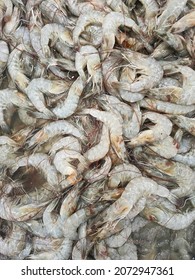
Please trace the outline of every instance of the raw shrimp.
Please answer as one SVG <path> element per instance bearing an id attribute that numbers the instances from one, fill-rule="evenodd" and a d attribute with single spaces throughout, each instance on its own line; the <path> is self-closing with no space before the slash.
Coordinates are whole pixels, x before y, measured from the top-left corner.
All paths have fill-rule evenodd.
<path id="1" fill-rule="evenodd" d="M 195 109 L 195 105 L 180 105 L 168 102 L 165 102 L 155 99 L 144 98 L 144 99 L 140 101 L 140 107 L 146 108 L 146 109 L 154 111 L 161 112 L 169 114 L 180 115 L 189 113 L 194 111 Z"/>
<path id="2" fill-rule="evenodd" d="M 173 50 L 167 43 L 167 42 L 164 41 L 160 43 L 154 50 L 151 55 L 153 57 L 156 59 L 162 59 L 166 57 L 171 54 L 172 54 Z"/>
<path id="3" fill-rule="evenodd" d="M 187 0 L 180 0 L 179 2 L 176 0 L 168 0 L 165 6 L 163 11 L 157 20 L 157 32 L 160 34 L 165 34 L 166 32 L 170 27 L 177 19 L 183 10 L 187 2 Z"/>
<path id="4" fill-rule="evenodd" d="M 26 241 L 26 231 L 18 226 L 17 224 L 12 222 L 11 229 L 8 231 L 10 231 L 3 240 L 2 236 L 1 238 L 0 236 L 0 253 L 4 255 L 6 255 L 10 257 L 17 257 L 21 252 L 24 249 Z"/>
<path id="5" fill-rule="evenodd" d="M 159 12 L 159 7 L 155 0 L 140 0 L 140 1 L 143 5 L 145 9 L 145 23 L 147 27 L 149 36 L 152 32 L 153 32 L 156 25 L 156 18 Z"/>
<path id="6" fill-rule="evenodd" d="M 93 3 L 89 3 L 93 1 L 86 1 L 82 3 L 77 3 L 80 1 L 74 0 L 69 0 L 65 1 L 67 2 L 66 4 L 73 15 L 78 16 L 79 16 L 86 13 L 93 12 L 95 10 L 100 10 L 100 8 L 104 8 L 105 1 L 103 0 Z"/>
<path id="7" fill-rule="evenodd" d="M 143 215 L 148 219 L 151 221 L 155 222 L 167 228 L 174 230 L 179 230 L 187 228 L 190 224 L 194 222 L 195 218 L 195 209 L 189 212 L 181 213 L 168 211 L 165 209 L 161 209 L 157 207 L 146 207 L 143 211 Z"/>
<path id="8" fill-rule="evenodd" d="M 33 79 L 29 84 L 25 91 L 30 100 L 37 110 L 45 114 L 46 116 L 50 118 L 54 118 L 55 115 L 47 108 L 46 108 L 44 96 L 43 94 L 50 95 L 63 93 L 67 88 L 71 84 L 67 82 L 67 83 L 60 80 L 50 80 L 42 78 L 37 78 L 39 79 Z"/>
<path id="9" fill-rule="evenodd" d="M 4 41 L 0 40 L 0 50 L 1 48 L 0 57 L 0 75 L 2 74 L 6 67 L 8 61 L 9 53 L 9 49 L 7 43 Z"/>
<path id="10" fill-rule="evenodd" d="M 167 117 L 157 113 L 152 112 L 148 112 L 142 115 L 142 124 L 147 118 L 156 124 L 148 130 L 141 132 L 135 137 L 130 140 L 129 144 L 132 148 L 133 147 L 147 144 L 159 141 L 164 139 L 168 136 L 169 136 L 172 130 L 172 124 L 170 120 Z"/>
<path id="11" fill-rule="evenodd" d="M 154 194 L 161 197 L 170 197 L 170 193 L 169 190 L 164 187 L 159 185 L 151 179 L 147 178 L 141 176 L 133 179 L 128 183 L 124 191 L 119 199 L 110 206 L 104 211 L 102 213 L 100 217 L 99 218 L 99 222 L 97 222 L 97 227 L 99 223 L 101 225 L 105 223 L 105 222 L 110 224 L 115 223 L 124 218 L 125 218 L 134 206 L 141 198 L 150 196 Z"/>
<path id="12" fill-rule="evenodd" d="M 195 11 L 192 11 L 181 18 L 176 22 L 172 25 L 171 30 L 171 32 L 176 33 L 180 33 L 191 27 L 194 27 L 195 25 Z"/>
<path id="13" fill-rule="evenodd" d="M 109 55 L 113 48 L 115 43 L 115 37 L 117 33 L 118 29 L 119 26 L 123 25 L 130 28 L 136 33 L 140 35 L 142 32 L 138 25 L 133 20 L 128 17 L 124 16 L 122 13 L 114 12 L 109 12 L 111 13 L 107 14 L 103 20 L 103 22 L 102 27 L 103 31 L 102 54 L 102 58 L 104 59 Z"/>
<path id="14" fill-rule="evenodd" d="M 18 7 L 14 7 L 13 10 L 12 14 L 9 21 L 5 23 L 4 27 L 3 28 L 3 33 L 5 37 L 8 37 L 14 33 L 17 28 L 18 27 L 21 14 L 21 12 Z"/>
<path id="15" fill-rule="evenodd" d="M 101 66 L 100 57 L 98 52 L 95 47 L 91 46 L 84 46 L 80 48 L 79 52 L 76 53 L 75 61 L 75 65 L 76 69 L 83 81 L 86 81 L 86 76 L 84 72 L 84 69 L 87 64 L 87 69 L 89 76 L 88 81 L 92 79 L 92 91 L 95 91 L 100 92 L 102 88 L 102 79 Z"/>
<path id="16" fill-rule="evenodd" d="M 82 223 L 78 229 L 78 240 L 74 247 L 73 246 L 72 253 L 72 260 L 87 259 L 88 252 L 89 252 L 92 246 L 92 245 L 87 238 L 87 222 L 83 223 Z"/>
<path id="17" fill-rule="evenodd" d="M 79 76 L 73 83 L 70 88 L 68 93 L 67 97 L 64 102 L 61 102 L 61 100 L 59 104 L 55 105 L 57 106 L 51 111 L 59 118 L 66 118 L 70 116 L 76 111 L 79 101 L 84 89 L 85 84 Z"/>
<path id="18" fill-rule="evenodd" d="M 111 168 L 112 164 L 111 158 L 108 156 L 107 155 L 104 159 L 104 162 L 100 168 L 98 170 L 97 168 L 93 170 L 93 169 L 85 173 L 84 177 L 86 181 L 87 180 L 90 183 L 92 183 L 100 180 L 105 178 L 108 174 Z"/>
<path id="19" fill-rule="evenodd" d="M 123 163 L 125 164 L 121 164 L 114 167 L 108 175 L 109 178 L 108 183 L 108 187 L 111 188 L 116 188 L 120 185 L 121 186 L 125 186 L 130 181 L 135 178 L 141 176 L 141 173 L 137 167 L 131 164 L 127 164 Z"/>
<path id="20" fill-rule="evenodd" d="M 44 54 L 45 57 L 50 57 L 51 55 L 50 49 L 48 45 L 50 40 L 52 41 L 52 45 L 50 46 L 53 46 L 57 40 L 57 39 L 68 45 L 69 47 L 73 47 L 73 42 L 71 34 L 71 31 L 67 28 L 61 25 L 61 24 L 52 23 L 50 24 L 46 24 L 41 30 L 41 42 L 42 50 Z"/>
<path id="21" fill-rule="evenodd" d="M 159 84 L 163 76 L 163 69 L 159 62 L 153 58 L 153 57 L 142 54 L 138 52 L 134 52 L 129 50 L 126 50 L 122 52 L 123 59 L 124 58 L 134 69 L 140 69 L 136 72 L 142 75 L 139 77 L 132 83 L 130 85 L 126 83 L 119 83 L 119 88 L 120 88 L 131 91 L 132 92 L 143 92 L 143 93 L 147 90 L 156 86 Z"/>
<path id="22" fill-rule="evenodd" d="M 20 44 L 10 53 L 9 58 L 7 64 L 7 68 L 10 76 L 14 83 L 18 86 L 20 90 L 24 92 L 29 83 L 29 80 L 22 70 L 21 65 L 20 59 L 23 51 L 25 51 L 25 46 L 22 44 Z"/>
<path id="23" fill-rule="evenodd" d="M 61 138 L 61 139 L 53 144 L 51 148 L 49 154 L 50 152 L 51 157 L 53 157 L 56 153 L 58 151 L 62 149 L 73 150 L 79 152 L 81 152 L 81 145 L 78 139 L 72 136 L 68 136 Z"/>
<path id="24" fill-rule="evenodd" d="M 40 153 L 36 153 L 26 157 L 20 158 L 12 167 L 9 171 L 13 174 L 18 168 L 25 166 L 31 165 L 42 172 L 48 183 L 52 186 L 57 186 L 59 182 L 58 181 L 57 171 L 56 170 L 54 166 L 50 164 L 49 159 L 49 158 L 46 154 Z"/>
<path id="25" fill-rule="evenodd" d="M 43 128 L 32 137 L 29 141 L 28 145 L 31 147 L 35 145 L 42 144 L 46 142 L 51 138 L 57 135 L 71 134 L 72 135 L 82 140 L 86 139 L 85 138 L 82 132 L 77 128 L 69 122 L 64 120 L 58 120 L 60 121 L 55 121 L 47 124 L 43 126 Z"/>
<path id="26" fill-rule="evenodd" d="M 85 29 L 88 25 L 93 24 L 102 24 L 105 16 L 105 14 L 104 12 L 94 11 L 89 11 L 89 13 L 83 14 L 80 15 L 76 23 L 76 25 L 73 31 L 73 41 L 75 45 L 78 45 L 79 43 L 79 37 L 81 34 Z"/>
<path id="27" fill-rule="evenodd" d="M 59 247 L 62 243 L 63 242 L 63 238 L 56 238 L 46 237 L 46 238 L 35 236 L 32 240 L 32 244 L 34 252 L 49 251 L 55 250 L 59 248 Z"/>
<path id="28" fill-rule="evenodd" d="M 125 160 L 126 156 L 125 155 L 125 148 L 123 139 L 122 134 L 122 117 L 120 120 L 119 116 L 107 111 L 102 111 L 95 109 L 84 109 L 82 112 L 82 114 L 89 114 L 105 124 L 109 129 L 110 135 L 110 140 L 117 155 L 117 156 L 123 160 Z"/>
<path id="29" fill-rule="evenodd" d="M 110 144 L 109 131 L 105 124 L 102 128 L 101 139 L 100 137 L 99 143 L 92 147 L 84 153 L 84 157 L 91 163 L 99 160 L 105 157 L 109 150 Z"/>
<path id="30" fill-rule="evenodd" d="M 190 133 L 191 135 L 195 136 L 195 118 L 189 118 L 181 115 L 177 116 L 172 115 L 168 117 L 174 122 L 173 123 L 177 124 L 176 125 Z"/>
<path id="31" fill-rule="evenodd" d="M 111 259 L 114 260 L 136 260 L 138 259 L 137 252 L 137 248 L 135 244 L 134 244 L 132 239 L 128 239 L 126 243 L 124 245 L 117 249 L 108 247 L 108 253 Z"/>
<path id="32" fill-rule="evenodd" d="M 129 12 L 128 8 L 125 3 L 122 3 L 125 1 L 119 0 L 106 0 L 106 3 L 113 11 L 121 13 L 125 15 L 125 16 L 129 16 Z"/>
<path id="33" fill-rule="evenodd" d="M 195 167 L 195 150 L 194 148 L 192 149 L 188 152 L 184 154 L 179 154 L 175 155 L 172 159 L 176 161 L 180 162 L 189 166 L 193 168 Z"/>

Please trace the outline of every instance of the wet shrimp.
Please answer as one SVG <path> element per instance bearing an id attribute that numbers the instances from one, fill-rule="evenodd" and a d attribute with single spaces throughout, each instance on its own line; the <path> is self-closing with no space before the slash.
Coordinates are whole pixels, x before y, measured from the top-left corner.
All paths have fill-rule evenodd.
<path id="1" fill-rule="evenodd" d="M 7 43 L 5 41 L 1 40 L 0 43 L 0 47 L 1 51 L 0 56 L 0 75 L 2 74 L 6 67 L 8 61 L 9 53 L 9 49 Z"/>
<path id="2" fill-rule="evenodd" d="M 142 124 L 147 118 L 156 124 L 148 130 L 141 132 L 138 135 L 131 139 L 131 141 L 129 143 L 130 146 L 133 147 L 147 144 L 159 141 L 164 139 L 168 136 L 169 136 L 172 130 L 172 124 L 170 120 L 167 117 L 157 113 L 151 112 L 146 112 L 148 113 L 144 113 L 142 117 Z"/>
<path id="3" fill-rule="evenodd" d="M 126 156 L 125 155 L 125 148 L 123 139 L 122 134 L 123 136 L 122 127 L 122 117 L 120 120 L 119 116 L 114 114 L 114 113 L 106 111 L 102 111 L 95 109 L 84 109 L 82 112 L 82 114 L 89 114 L 105 124 L 109 129 L 110 135 L 110 140 L 116 153 L 118 157 L 124 160 L 125 160 Z"/>
<path id="4" fill-rule="evenodd" d="M 188 152 L 184 154 L 176 154 L 173 158 L 173 160 L 180 162 L 189 166 L 193 168 L 195 167 L 195 150 L 194 148 L 192 149 Z"/>
<path id="5" fill-rule="evenodd" d="M 58 151 L 62 149 L 73 150 L 79 152 L 81 152 L 81 145 L 78 139 L 72 136 L 68 136 L 61 138 L 61 139 L 53 144 L 51 148 L 49 154 L 50 152 L 51 157 L 53 157 L 56 153 Z"/>
<path id="6" fill-rule="evenodd" d="M 195 25 L 195 11 L 191 11 L 193 12 L 188 13 L 177 21 L 177 22 L 174 23 L 171 28 L 171 32 L 176 33 L 180 33 L 191 27 L 194 27 Z"/>
<path id="7" fill-rule="evenodd" d="M 195 136 L 195 118 L 189 118 L 181 115 L 177 116 L 171 115 L 169 117 L 173 123 L 177 124 L 176 125 L 190 133 L 191 135 Z"/>

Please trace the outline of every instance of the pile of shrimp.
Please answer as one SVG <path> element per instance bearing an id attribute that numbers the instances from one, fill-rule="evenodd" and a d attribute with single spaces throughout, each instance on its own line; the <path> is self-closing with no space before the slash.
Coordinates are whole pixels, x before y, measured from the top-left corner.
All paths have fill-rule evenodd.
<path id="1" fill-rule="evenodd" d="M 133 260 L 140 259 L 195 259 L 195 86 L 195 0 L 85 0 L 0 0 L 0 208 L 0 259 L 73 259 Z"/>

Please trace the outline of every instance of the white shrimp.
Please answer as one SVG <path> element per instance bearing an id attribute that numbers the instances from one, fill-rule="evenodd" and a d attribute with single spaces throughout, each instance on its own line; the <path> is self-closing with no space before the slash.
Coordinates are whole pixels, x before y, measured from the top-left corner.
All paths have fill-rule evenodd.
<path id="1" fill-rule="evenodd" d="M 49 159 L 49 158 L 46 154 L 40 153 L 37 153 L 33 154 L 28 157 L 24 157 L 20 159 L 14 164 L 10 170 L 10 171 L 12 174 L 19 168 L 25 166 L 31 165 L 42 172 L 48 183 L 52 186 L 57 186 L 59 182 L 58 181 L 57 171 L 56 170 L 54 166 L 50 164 Z"/>
<path id="2" fill-rule="evenodd" d="M 94 1 L 96 2 L 94 3 L 93 4 L 94 0 L 86 1 L 82 3 L 77 3 L 80 1 L 74 0 L 68 0 L 65 2 L 67 2 L 66 4 L 71 13 L 76 16 L 81 16 L 79 15 L 83 14 L 95 11 L 94 10 L 94 6 L 96 11 L 104 8 L 105 2 L 105 0 Z M 91 2 L 93 3 L 90 3 Z"/>
<path id="3" fill-rule="evenodd" d="M 30 100 L 37 110 L 45 114 L 47 117 L 52 118 L 55 116 L 47 107 L 46 109 L 45 101 L 43 93 L 47 95 L 55 94 L 59 94 L 65 91 L 66 83 L 65 83 L 60 80 L 50 80 L 42 78 L 37 78 L 39 79 L 33 79 L 29 84 L 25 91 Z"/>
<path id="4" fill-rule="evenodd" d="M 147 26 L 149 36 L 153 31 L 156 25 L 156 16 L 158 15 L 159 11 L 159 7 L 155 0 L 140 0 L 140 1 L 143 5 L 145 9 L 145 23 Z"/>
<path id="5" fill-rule="evenodd" d="M 124 245 L 117 249 L 108 247 L 108 254 L 112 260 L 136 260 L 138 259 L 137 252 L 137 248 L 135 244 L 134 244 L 132 239 L 128 239 L 128 240 Z"/>
<path id="6" fill-rule="evenodd" d="M 108 175 L 109 178 L 108 183 L 108 187 L 111 188 L 116 188 L 120 185 L 121 186 L 125 186 L 130 181 L 135 178 L 141 176 L 141 173 L 137 167 L 131 164 L 124 164 L 126 163 L 115 166 L 112 170 Z"/>
<path id="7" fill-rule="evenodd" d="M 90 251 L 92 243 L 91 245 L 90 241 L 87 238 L 87 222 L 83 223 L 82 223 L 78 229 L 78 239 L 79 239 L 73 248 L 72 253 L 72 260 L 87 259 L 87 255 L 88 251 Z"/>
<path id="8" fill-rule="evenodd" d="M 17 257 L 25 247 L 26 239 L 26 231 L 18 226 L 16 223 L 12 223 L 12 227 L 9 232 L 4 239 L 0 236 L 0 253 L 7 256 L 12 257 Z"/>
<path id="9" fill-rule="evenodd" d="M 151 221 L 152 221 L 156 222 L 164 227 L 174 230 L 180 230 L 188 227 L 192 223 L 194 222 L 195 218 L 195 209 L 191 210 L 193 211 L 182 213 L 172 212 L 168 210 L 164 209 L 161 209 L 157 207 L 146 207 L 143 212 L 143 215 L 148 219 Z"/>
<path id="10" fill-rule="evenodd" d="M 115 37 L 117 33 L 119 25 L 123 25 L 130 28 L 136 33 L 140 35 L 142 33 L 141 30 L 137 24 L 133 20 L 128 17 L 124 16 L 124 14 L 116 12 L 110 12 L 110 13 L 106 15 L 103 21 L 102 27 L 103 31 L 102 54 L 102 58 L 104 59 L 109 55 L 113 48 L 115 43 Z"/>
<path id="11" fill-rule="evenodd" d="M 1 48 L 0 57 L 0 75 L 2 74 L 6 67 L 8 61 L 9 53 L 9 49 L 7 43 L 4 41 L 0 40 L 0 50 Z"/>
<path id="12" fill-rule="evenodd" d="M 71 86 L 69 91 L 67 97 L 64 102 L 61 102 L 61 100 L 59 104 L 55 105 L 57 106 L 51 111 L 59 118 L 66 118 L 70 116 L 76 111 L 79 101 L 84 89 L 85 84 L 79 76 L 73 83 Z"/>
<path id="13" fill-rule="evenodd" d="M 73 41 L 75 45 L 78 45 L 79 41 L 79 37 L 81 34 L 85 29 L 85 27 L 86 27 L 91 24 L 102 24 L 103 22 L 104 16 L 105 18 L 105 14 L 104 12 L 94 11 L 90 11 L 89 13 L 83 14 L 80 15 L 76 23 L 76 25 L 73 31 Z"/>
<path id="14" fill-rule="evenodd" d="M 145 98 L 139 102 L 140 106 L 149 110 L 151 110 L 157 112 L 161 112 L 169 114 L 180 115 L 189 113 L 194 111 L 195 109 L 195 105 L 181 105 L 168 102 L 164 102 L 156 99 L 146 98 Z"/>
<path id="15" fill-rule="evenodd" d="M 189 118 L 181 115 L 179 116 L 170 115 L 172 116 L 169 116 L 170 118 L 176 125 L 190 133 L 191 135 L 195 136 L 195 118 Z"/>
<path id="16" fill-rule="evenodd" d="M 194 168 L 195 166 L 195 150 L 194 148 L 192 149 L 188 152 L 184 154 L 179 154 L 175 155 L 172 159 L 176 161 L 180 162 Z"/>
<path id="17" fill-rule="evenodd" d="M 83 81 L 86 81 L 86 76 L 84 72 L 84 69 L 87 64 L 87 69 L 89 76 L 88 81 L 92 79 L 92 91 L 96 90 L 100 92 L 102 88 L 102 79 L 101 66 L 100 57 L 98 52 L 95 47 L 91 46 L 82 46 L 79 51 L 79 52 L 76 53 L 75 60 L 75 65 L 76 69 Z"/>
<path id="18" fill-rule="evenodd" d="M 38 132 L 30 139 L 28 144 L 30 148 L 31 147 L 35 145 L 42 144 L 46 142 L 51 138 L 57 135 L 71 134 L 72 135 L 82 140 L 86 139 L 85 138 L 82 132 L 77 128 L 69 122 L 64 120 L 58 120 L 60 121 L 56 121 L 49 123 L 48 123 Z"/>
<path id="19" fill-rule="evenodd" d="M 56 152 L 62 149 L 69 150 L 74 150 L 81 153 L 81 145 L 78 139 L 72 136 L 68 136 L 61 138 L 61 139 L 53 144 L 49 152 L 51 156 L 53 156 L 57 153 Z"/>
<path id="20" fill-rule="evenodd" d="M 50 23 L 50 24 L 43 25 L 45 26 L 41 29 L 41 44 L 43 52 L 45 57 L 49 57 L 51 56 L 50 51 L 50 49 L 48 45 L 50 39 L 52 42 L 52 46 L 54 45 L 57 40 L 58 39 L 64 43 L 71 47 L 73 47 L 73 42 L 71 34 L 71 31 L 67 28 L 61 25 L 62 24 Z"/>
<path id="21" fill-rule="evenodd" d="M 121 13 L 125 15 L 125 16 L 129 16 L 129 12 L 128 8 L 125 3 L 122 3 L 125 1 L 119 0 L 106 0 L 106 3 L 113 11 Z"/>
<path id="22" fill-rule="evenodd" d="M 92 147 L 84 153 L 84 157 L 91 163 L 99 160 L 105 157 L 109 150 L 110 144 L 109 131 L 105 124 L 104 126 L 103 124 L 102 130 L 101 137 L 99 141 L 96 145 Z"/>
<path id="23" fill-rule="evenodd" d="M 148 112 L 142 115 L 142 122 L 143 124 L 145 120 L 148 119 L 155 123 L 155 125 L 149 129 L 139 133 L 136 137 L 132 138 L 129 144 L 132 147 L 143 145 L 159 141 L 164 139 L 168 136 L 169 136 L 172 130 L 172 124 L 170 120 L 167 117 L 157 113 L 152 112 Z"/>
<path id="24" fill-rule="evenodd" d="M 29 80 L 22 70 L 21 65 L 20 59 L 23 51 L 25 51 L 25 46 L 22 44 L 20 44 L 10 53 L 9 58 L 7 64 L 7 68 L 10 76 L 14 83 L 18 86 L 20 90 L 24 92 L 29 83 Z"/>
<path id="25" fill-rule="evenodd" d="M 113 147 L 118 157 L 124 160 L 126 159 L 126 155 L 124 141 L 122 135 L 123 135 L 122 128 L 122 117 L 120 120 L 119 116 L 107 111 L 102 111 L 95 109 L 84 109 L 82 112 L 82 114 L 89 114 L 105 124 L 109 129 L 110 135 L 110 140 Z"/>

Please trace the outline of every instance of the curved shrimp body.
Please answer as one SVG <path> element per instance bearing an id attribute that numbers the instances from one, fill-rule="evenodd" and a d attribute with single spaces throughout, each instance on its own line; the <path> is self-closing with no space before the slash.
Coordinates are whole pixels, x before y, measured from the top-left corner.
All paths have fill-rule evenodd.
<path id="1" fill-rule="evenodd" d="M 30 157 L 25 157 L 18 160 L 15 164 L 10 170 L 10 172 L 14 173 L 17 169 L 23 166 L 26 166 L 31 165 L 42 172 L 48 183 L 52 186 L 56 186 L 58 183 L 58 179 L 57 172 L 54 166 L 51 165 L 49 161 L 49 157 L 45 154 L 41 153 L 36 153 L 29 156 Z"/>
<path id="2" fill-rule="evenodd" d="M 25 51 L 25 46 L 22 44 L 20 44 L 10 53 L 7 65 L 7 68 L 10 76 L 14 83 L 18 86 L 21 91 L 25 91 L 25 89 L 28 85 L 29 83 L 29 79 L 25 76 L 23 72 L 22 72 L 20 59 L 23 51 Z"/>
<path id="3" fill-rule="evenodd" d="M 125 160 L 126 156 L 125 155 L 125 147 L 122 135 L 123 135 L 122 128 L 122 121 L 119 116 L 107 111 L 100 111 L 96 109 L 85 109 L 81 112 L 84 114 L 89 114 L 105 124 L 109 129 L 110 133 L 110 140 L 116 153 L 118 157 L 124 160 Z"/>
<path id="4" fill-rule="evenodd" d="M 89 12 L 94 10 L 94 5 L 93 3 L 89 3 L 85 1 L 84 3 L 78 3 L 78 1 L 76 0 L 68 0 L 65 2 L 67 2 L 66 4 L 73 15 L 77 16 L 81 16 L 80 15 L 85 13 L 89 13 Z M 95 4 L 95 8 L 97 9 L 98 8 Z M 99 1 L 97 2 L 101 2 L 103 1 Z M 103 2 L 105 2 L 104 0 Z M 101 6 L 101 3 L 100 4 Z"/>
<path id="5" fill-rule="evenodd" d="M 108 247 L 108 254 L 112 260 L 136 260 L 138 259 L 137 252 L 137 248 L 135 244 L 134 245 L 133 240 L 129 239 L 128 239 L 126 243 L 122 246 L 118 248 L 112 248 Z"/>
<path id="6" fill-rule="evenodd" d="M 181 18 L 176 22 L 172 25 L 171 30 L 174 33 L 180 33 L 191 27 L 194 27 L 195 25 L 195 11 L 192 11 Z"/>
<path id="7" fill-rule="evenodd" d="M 195 71 L 191 68 L 187 66 L 179 66 L 178 69 L 181 74 L 182 74 L 183 78 L 183 92 L 184 90 L 183 98 L 182 102 L 183 101 L 185 105 L 190 105 L 195 104 L 194 90 L 195 86 Z"/>
<path id="8" fill-rule="evenodd" d="M 168 0 L 165 6 L 164 10 L 158 18 L 157 21 L 157 32 L 164 35 L 169 28 L 177 19 L 183 10 L 187 2 L 187 0 L 182 0 L 178 2 L 177 0 Z"/>
<path id="9" fill-rule="evenodd" d="M 142 198 L 151 196 L 152 194 L 163 197 L 167 197 L 171 196 L 169 190 L 164 187 L 159 185 L 151 179 L 147 178 L 141 176 L 133 179 L 129 182 L 125 188 L 125 189 L 120 198 L 111 205 L 102 213 L 102 217 L 97 224 L 97 226 L 99 222 L 101 226 L 103 224 L 106 222 L 112 224 L 113 222 L 117 223 L 117 220 L 119 220 L 126 217 L 131 210 L 138 201 Z"/>
<path id="10" fill-rule="evenodd" d="M 11 33 L 14 33 L 19 24 L 20 16 L 21 16 L 21 12 L 19 8 L 14 6 L 12 14 L 10 20 L 7 22 L 5 24 L 3 28 L 3 33 L 5 37 L 7 37 L 11 35 L 13 34 Z"/>
<path id="11" fill-rule="evenodd" d="M 161 112 L 169 114 L 180 115 L 186 114 L 194 111 L 195 109 L 195 105 L 181 105 L 168 102 L 161 101 L 156 99 L 146 98 L 145 98 L 139 102 L 140 106 L 147 109 L 153 111 Z"/>
<path id="12" fill-rule="evenodd" d="M 52 118 L 55 116 L 50 110 L 46 108 L 45 101 L 43 93 L 48 95 L 51 94 L 59 94 L 63 92 L 64 92 L 65 87 L 65 83 L 60 80 L 50 80 L 42 78 L 37 78 L 39 79 L 33 79 L 29 84 L 25 91 L 30 100 L 37 110 L 45 114 L 47 117 Z"/>
<path id="13" fill-rule="evenodd" d="M 11 229 L 9 234 L 3 239 L 4 238 L 0 237 L 0 253 L 4 255 L 6 255 L 10 257 L 17 257 L 21 252 L 24 249 L 26 241 L 26 231 L 13 222 L 12 225 L 12 229 Z"/>
<path id="14" fill-rule="evenodd" d="M 195 166 L 195 149 L 191 149 L 190 151 L 184 154 L 176 154 L 173 158 L 173 160 L 180 162 L 194 168 Z"/>
<path id="15" fill-rule="evenodd" d="M 66 118 L 70 116 L 76 111 L 80 98 L 81 94 L 82 95 L 85 84 L 84 83 L 80 77 L 78 77 L 73 83 L 71 86 L 67 97 L 63 103 L 57 104 L 57 106 L 51 111 L 59 118 Z"/>
<path id="16" fill-rule="evenodd" d="M 85 14 L 81 14 L 78 19 L 75 27 L 73 31 L 73 41 L 75 45 L 78 45 L 79 41 L 79 37 L 81 34 L 85 29 L 85 27 L 86 27 L 91 24 L 102 24 L 105 16 L 105 14 L 104 12 L 94 11 L 90 11 L 90 12 Z"/>
<path id="17" fill-rule="evenodd" d="M 59 121 L 52 122 L 47 124 L 38 132 L 30 139 L 28 144 L 30 148 L 31 147 L 38 144 L 42 144 L 46 142 L 51 138 L 57 135 L 71 134 L 72 135 L 80 139 L 82 139 L 84 140 L 85 138 L 82 132 L 80 132 L 78 128 L 77 128 L 73 125 L 67 121 L 63 120 L 59 120 Z"/>
<path id="18" fill-rule="evenodd" d="M 122 84 L 121 87 L 132 92 L 145 92 L 145 91 L 154 87 L 158 85 L 163 77 L 163 69 L 159 62 L 153 58 L 153 57 L 142 54 L 138 52 L 134 52 L 129 50 L 123 52 L 122 55 L 126 61 L 133 65 L 134 68 L 135 66 L 135 69 L 141 69 L 137 71 L 137 73 L 142 75 L 138 78 L 132 83 L 130 85 L 126 84 Z"/>
<path id="19" fill-rule="evenodd" d="M 50 57 L 50 50 L 48 45 L 50 39 L 52 42 L 53 45 L 57 39 L 58 39 L 64 43 L 71 47 L 73 47 L 73 42 L 71 34 L 71 31 L 67 28 L 61 25 L 61 24 L 52 23 L 50 24 L 46 24 L 41 30 L 41 44 L 43 52 L 45 57 Z"/>
<path id="20" fill-rule="evenodd" d="M 119 26 L 123 25 L 127 27 L 132 28 L 133 31 L 138 34 L 141 34 L 141 30 L 137 24 L 131 19 L 130 18 L 125 16 L 121 13 L 115 12 L 111 12 L 105 16 L 102 26 L 103 32 L 102 53 L 103 51 L 102 58 L 104 59 L 109 55 L 113 48 L 115 43 L 115 37 L 117 33 L 118 29 Z"/>
<path id="21" fill-rule="evenodd" d="M 156 24 L 156 17 L 159 11 L 159 7 L 155 0 L 140 0 L 140 1 L 143 5 L 145 9 L 145 23 L 148 27 L 148 32 L 150 35 L 153 31 Z"/>
<path id="22" fill-rule="evenodd" d="M 195 118 L 189 118 L 181 115 L 177 116 L 172 115 L 168 117 L 176 124 L 176 125 L 190 133 L 191 135 L 195 136 Z"/>
<path id="23" fill-rule="evenodd" d="M 61 138 L 61 139 L 53 144 L 50 150 L 50 155 L 53 156 L 57 153 L 56 152 L 62 149 L 69 150 L 74 150 L 78 152 L 81 152 L 81 145 L 78 139 L 72 136 L 68 136 Z"/>
<path id="24" fill-rule="evenodd" d="M 110 144 L 109 131 L 105 124 L 103 126 L 101 136 L 101 137 L 98 144 L 92 147 L 84 153 L 84 157 L 91 163 L 99 160 L 105 157 L 109 150 Z"/>
<path id="25" fill-rule="evenodd" d="M 136 137 L 132 138 L 129 144 L 132 147 L 144 145 L 150 143 L 156 142 L 164 139 L 168 136 L 169 136 L 172 130 L 172 123 L 167 117 L 157 113 L 152 112 L 148 112 L 144 114 L 143 115 L 142 122 L 143 122 L 147 119 L 151 120 L 151 121 L 156 124 L 149 130 L 144 131 L 139 133 Z"/>
<path id="26" fill-rule="evenodd" d="M 195 219 L 195 209 L 192 210 L 192 211 L 184 213 L 180 213 L 168 211 L 165 209 L 161 209 L 157 207 L 146 207 L 143 212 L 143 214 L 146 218 L 159 224 L 167 228 L 174 230 L 179 230 L 187 228 Z"/>
<path id="27" fill-rule="evenodd" d="M 87 69 L 89 76 L 88 80 L 92 79 L 93 89 L 92 88 L 93 92 L 96 88 L 98 92 L 99 91 L 100 91 L 102 87 L 102 79 L 101 66 L 100 57 L 98 52 L 95 47 L 91 46 L 82 46 L 79 51 L 79 52 L 76 53 L 75 61 L 75 65 L 76 69 L 83 81 L 87 80 L 86 79 L 86 77 L 84 71 L 85 66 L 87 66 Z"/>
<path id="28" fill-rule="evenodd" d="M 34 238 L 33 236 L 32 242 L 34 251 L 38 252 L 45 251 L 54 251 L 59 248 L 59 247 L 62 243 L 63 242 L 63 238 L 56 238 L 46 237 L 46 238 L 35 236 Z"/>
<path id="29" fill-rule="evenodd" d="M 121 13 L 125 15 L 125 16 L 129 16 L 129 12 L 128 8 L 125 3 L 124 4 L 122 0 L 106 0 L 106 3 L 113 11 Z"/>
<path id="30" fill-rule="evenodd" d="M 9 49 L 7 43 L 4 41 L 0 40 L 0 47 L 1 51 L 0 56 L 0 75 L 2 74 L 6 67 L 8 61 L 9 53 Z"/>
<path id="31" fill-rule="evenodd" d="M 128 182 L 137 177 L 143 176 L 141 174 L 141 173 L 137 167 L 131 164 L 121 164 L 116 166 L 115 166 L 109 174 L 108 187 L 111 188 L 116 188 L 120 185 L 125 186 Z"/>

